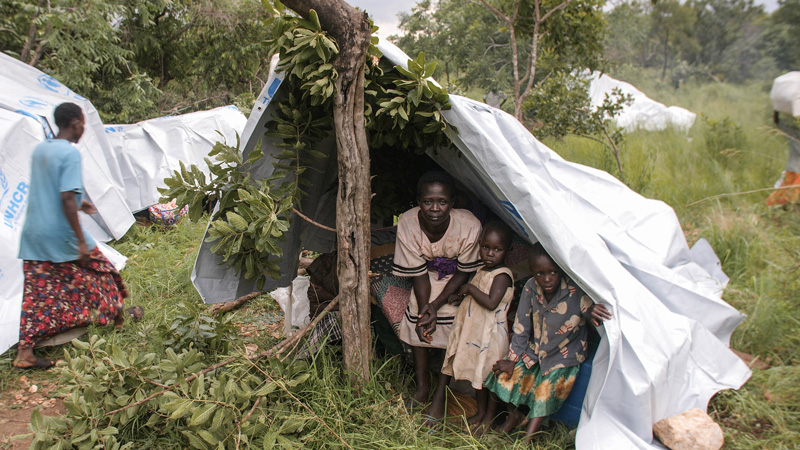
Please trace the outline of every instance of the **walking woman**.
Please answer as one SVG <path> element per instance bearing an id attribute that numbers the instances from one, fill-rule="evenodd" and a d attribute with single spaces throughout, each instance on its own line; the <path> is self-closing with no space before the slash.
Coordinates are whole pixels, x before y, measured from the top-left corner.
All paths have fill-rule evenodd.
<path id="1" fill-rule="evenodd" d="M 32 156 L 28 209 L 21 236 L 19 256 L 24 262 L 24 289 L 20 322 L 20 336 L 17 356 L 13 364 L 16 369 L 47 369 L 55 365 L 54 361 L 34 357 L 33 348 L 37 342 L 75 328 L 93 324 L 104 325 L 112 323 L 119 327 L 124 320 L 123 307 L 127 292 L 118 272 L 99 250 L 91 236 L 82 229 L 78 216 L 79 209 L 88 214 L 96 213 L 94 206 L 83 198 L 83 189 L 80 152 L 72 144 L 77 143 L 84 133 L 85 119 L 80 107 L 72 103 L 64 103 L 55 108 L 54 115 L 59 131 L 56 137 L 37 145 Z M 142 307 L 135 307 L 127 311 L 136 318 L 141 317 Z"/>

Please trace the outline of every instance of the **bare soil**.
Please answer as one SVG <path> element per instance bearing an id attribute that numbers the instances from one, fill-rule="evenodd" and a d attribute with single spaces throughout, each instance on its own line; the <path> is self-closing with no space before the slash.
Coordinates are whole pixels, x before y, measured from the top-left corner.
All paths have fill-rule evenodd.
<path id="1" fill-rule="evenodd" d="M 15 372 L 14 379 L 0 395 L 0 449 L 12 449 L 17 450 L 28 449 L 32 441 L 32 435 L 19 440 L 12 440 L 13 436 L 19 437 L 30 433 L 29 426 L 31 414 L 35 409 L 40 409 L 43 415 L 52 416 L 64 414 L 66 411 L 63 400 L 56 395 L 57 385 L 39 373 L 33 372 Z"/>

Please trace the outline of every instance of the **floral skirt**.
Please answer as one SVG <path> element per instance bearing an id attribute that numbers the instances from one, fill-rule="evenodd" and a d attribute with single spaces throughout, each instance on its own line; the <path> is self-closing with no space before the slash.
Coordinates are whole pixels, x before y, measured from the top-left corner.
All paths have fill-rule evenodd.
<path id="1" fill-rule="evenodd" d="M 576 366 L 555 369 L 543 376 L 540 370 L 540 365 L 536 364 L 529 369 L 521 360 L 516 363 L 511 376 L 503 372 L 498 376 L 494 373 L 489 374 L 484 384 L 485 388 L 493 392 L 503 401 L 519 406 L 525 405 L 530 408 L 527 418 L 544 417 L 554 414 L 559 410 L 571 391 L 581 366 Z"/>
<path id="2" fill-rule="evenodd" d="M 81 264 L 75 261 L 59 263 L 25 260 L 23 267 L 25 278 L 20 327 L 19 349 L 28 349 L 33 347 L 36 343 L 74 328 L 87 326 L 91 324 L 106 325 L 112 323 L 122 311 L 127 291 L 119 273 L 100 251 L 96 247 L 91 253 L 89 263 Z"/>

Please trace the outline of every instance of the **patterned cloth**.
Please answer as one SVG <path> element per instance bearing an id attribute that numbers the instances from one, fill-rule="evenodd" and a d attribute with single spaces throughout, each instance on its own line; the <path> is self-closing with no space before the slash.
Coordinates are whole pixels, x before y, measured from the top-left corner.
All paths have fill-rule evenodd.
<path id="1" fill-rule="evenodd" d="M 441 257 L 457 261 L 457 269 L 462 272 L 475 272 L 481 265 L 478 256 L 478 240 L 481 229 L 480 222 L 467 210 L 451 209 L 449 226 L 444 235 L 437 242 L 431 243 L 421 228 L 419 220 L 419 206 L 404 212 L 398 221 L 397 238 L 393 268 L 393 275 L 401 277 L 414 277 L 427 274 L 431 285 L 430 302 L 436 299 L 453 275 L 448 275 L 440 279 L 437 271 L 429 271 L 428 262 Z M 416 326 L 418 319 L 418 306 L 413 288 L 409 302 L 398 330 L 400 339 L 410 345 L 420 347 L 447 348 L 449 335 L 458 307 L 446 304 L 439 309 L 433 339 L 430 344 L 420 341 L 416 333 Z"/>
<path id="2" fill-rule="evenodd" d="M 20 329 L 19 349 L 31 348 L 38 342 L 77 327 L 84 327 L 91 324 L 106 325 L 114 322 L 115 318 L 122 313 L 124 299 L 129 295 L 118 272 L 96 247 L 90 254 L 90 262 L 82 264 L 75 261 L 58 263 L 39 261 L 25 260 L 23 267 L 25 277 Z"/>
<path id="3" fill-rule="evenodd" d="M 397 334 L 406 309 L 408 305 L 411 294 L 413 288 L 412 283 L 408 278 L 397 277 L 391 274 L 381 276 L 381 280 L 374 287 L 373 294 L 378 305 L 395 333 Z"/>
<path id="4" fill-rule="evenodd" d="M 166 228 L 170 227 L 178 223 L 188 212 L 188 205 L 186 205 L 182 208 L 179 209 L 175 200 L 168 203 L 152 205 L 148 209 L 151 221 L 155 224 Z"/>
<path id="5" fill-rule="evenodd" d="M 770 206 L 775 206 L 791 204 L 800 202 L 800 173 L 785 171 L 780 187 L 783 189 L 776 190 L 769 195 L 765 202 Z"/>
<path id="6" fill-rule="evenodd" d="M 307 340 L 301 351 L 298 352 L 297 359 L 306 360 L 320 351 L 326 344 L 339 342 L 342 338 L 341 321 L 341 313 L 338 311 L 331 311 L 317 323 L 311 331 Z"/>
<path id="7" fill-rule="evenodd" d="M 507 354 L 509 344 L 507 323 L 507 313 L 514 291 L 512 282 L 495 310 L 486 309 L 475 301 L 472 296 L 465 296 L 459 308 L 449 338 L 449 342 L 441 371 L 459 380 L 468 380 L 474 389 L 482 389 L 484 381 L 491 372 L 492 365 Z M 491 270 L 479 270 L 470 282 L 483 292 L 489 293 L 496 276 L 505 274 L 513 280 L 513 276 L 509 267 L 502 267 Z"/>
<path id="8" fill-rule="evenodd" d="M 580 365 L 586 358 L 588 335 L 586 323 L 590 317 L 593 301 L 568 276 L 562 275 L 561 285 L 548 302 L 541 288 L 532 277 L 524 287 L 516 315 L 508 358 L 515 362 L 522 360 L 529 369 L 539 363 L 544 375 L 555 369 Z"/>
<path id="9" fill-rule="evenodd" d="M 522 361 L 518 361 L 515 365 L 511 376 L 503 372 L 498 376 L 492 372 L 486 380 L 485 387 L 504 401 L 519 406 L 527 406 L 530 410 L 527 415 L 528 418 L 545 417 L 553 414 L 559 410 L 573 388 L 580 366 L 574 366 L 552 370 L 547 375 L 542 375 L 539 363 L 529 368 Z"/>

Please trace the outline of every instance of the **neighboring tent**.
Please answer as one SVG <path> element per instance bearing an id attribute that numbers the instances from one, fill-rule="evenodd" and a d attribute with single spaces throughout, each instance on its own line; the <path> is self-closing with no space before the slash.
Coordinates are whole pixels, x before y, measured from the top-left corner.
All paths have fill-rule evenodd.
<path id="1" fill-rule="evenodd" d="M 235 106 L 225 106 L 206 111 L 202 111 L 176 116 L 168 116 L 144 121 L 130 125 L 105 125 L 106 136 L 118 160 L 124 187 L 123 193 L 130 211 L 137 212 L 157 203 L 160 196 L 157 188 L 166 186 L 163 180 L 173 175 L 173 170 L 179 170 L 181 160 L 187 168 L 194 163 L 206 175 L 210 174 L 205 159 L 212 148 L 219 140 L 235 147 L 237 140 L 237 136 L 243 129 L 247 119 Z"/>
<path id="2" fill-rule="evenodd" d="M 696 114 L 683 108 L 675 106 L 668 107 L 663 104 L 651 99 L 631 84 L 626 82 L 617 80 L 599 72 L 595 72 L 587 77 L 590 81 L 589 94 L 592 106 L 596 108 L 602 104 L 606 94 L 611 94 L 613 89 L 617 88 L 624 94 L 630 94 L 634 102 L 629 106 L 623 108 L 619 115 L 614 118 L 615 123 L 626 130 L 631 131 L 639 128 L 652 131 L 662 130 L 671 126 L 686 132 L 691 128 L 696 118 Z"/>
<path id="3" fill-rule="evenodd" d="M 458 96 L 451 96 L 452 109 L 443 114 L 460 132 L 453 140 L 461 155 L 445 148 L 428 155 L 463 183 L 489 207 L 530 242 L 541 241 L 557 262 L 597 301 L 608 305 L 615 317 L 601 329 L 603 339 L 595 358 L 577 436 L 577 449 L 660 448 L 652 436 L 653 423 L 695 407 L 705 409 L 712 394 L 722 389 L 741 387 L 751 372 L 727 347 L 730 336 L 743 317 L 720 298 L 721 286 L 709 272 L 719 272 L 718 261 L 711 252 L 712 265 L 704 269 L 693 259 L 674 211 L 662 202 L 644 198 L 605 172 L 565 161 L 533 137 L 516 119 L 498 109 Z M 254 290 L 254 286 L 220 264 L 220 258 L 210 253 L 208 241 L 202 244 L 191 279 L 207 304 L 228 301 Z M 325 189 L 337 180 L 335 141 L 332 137 L 315 148 L 332 156 L 303 173 L 314 183 L 298 209 L 314 220 L 327 225 L 335 224 L 335 193 Z M 296 273 L 299 248 L 330 252 L 335 235 L 295 218 L 283 244 L 282 279 L 268 281 L 265 290 L 287 285 Z M 273 114 L 276 100 L 288 95 L 280 87 L 283 75 L 275 72 L 274 58 L 271 73 L 244 130 L 241 148 L 247 154 L 262 137 L 259 132 Z M 395 46 L 381 40 L 378 47 L 389 61 L 406 67 L 409 58 Z M 272 173 L 270 157 L 250 172 L 259 177 Z M 266 155 L 278 152 L 268 138 L 260 141 Z"/>
<path id="4" fill-rule="evenodd" d="M 97 112 L 90 102 L 76 94 L 53 78 L 7 55 L 0 54 L 0 183 L 0 326 L 0 354 L 18 342 L 20 313 L 23 284 L 22 261 L 17 258 L 19 237 L 25 214 L 31 155 L 36 144 L 58 132 L 52 116 L 54 106 L 67 101 L 75 102 L 83 109 L 86 119 L 85 133 L 77 146 L 82 155 L 83 181 L 88 196 L 99 212 L 91 216 L 79 213 L 81 224 L 99 243 L 122 237 L 134 221 L 132 211 L 145 208 L 157 202 L 158 194 L 156 188 L 163 185 L 163 178 L 179 167 L 178 161 L 183 160 L 187 164 L 198 164 L 205 170 L 204 158 L 218 139 L 235 145 L 237 133 L 241 133 L 246 121 L 245 117 L 232 106 L 178 116 L 150 120 L 131 125 L 104 127 Z M 101 250 L 119 268 L 123 267 L 126 259 L 109 247 L 101 245 Z"/>
<path id="5" fill-rule="evenodd" d="M 773 103 L 773 110 L 778 112 L 787 114 L 796 118 L 800 118 L 800 71 L 792 71 L 778 77 L 774 81 L 770 93 L 770 97 Z"/>

